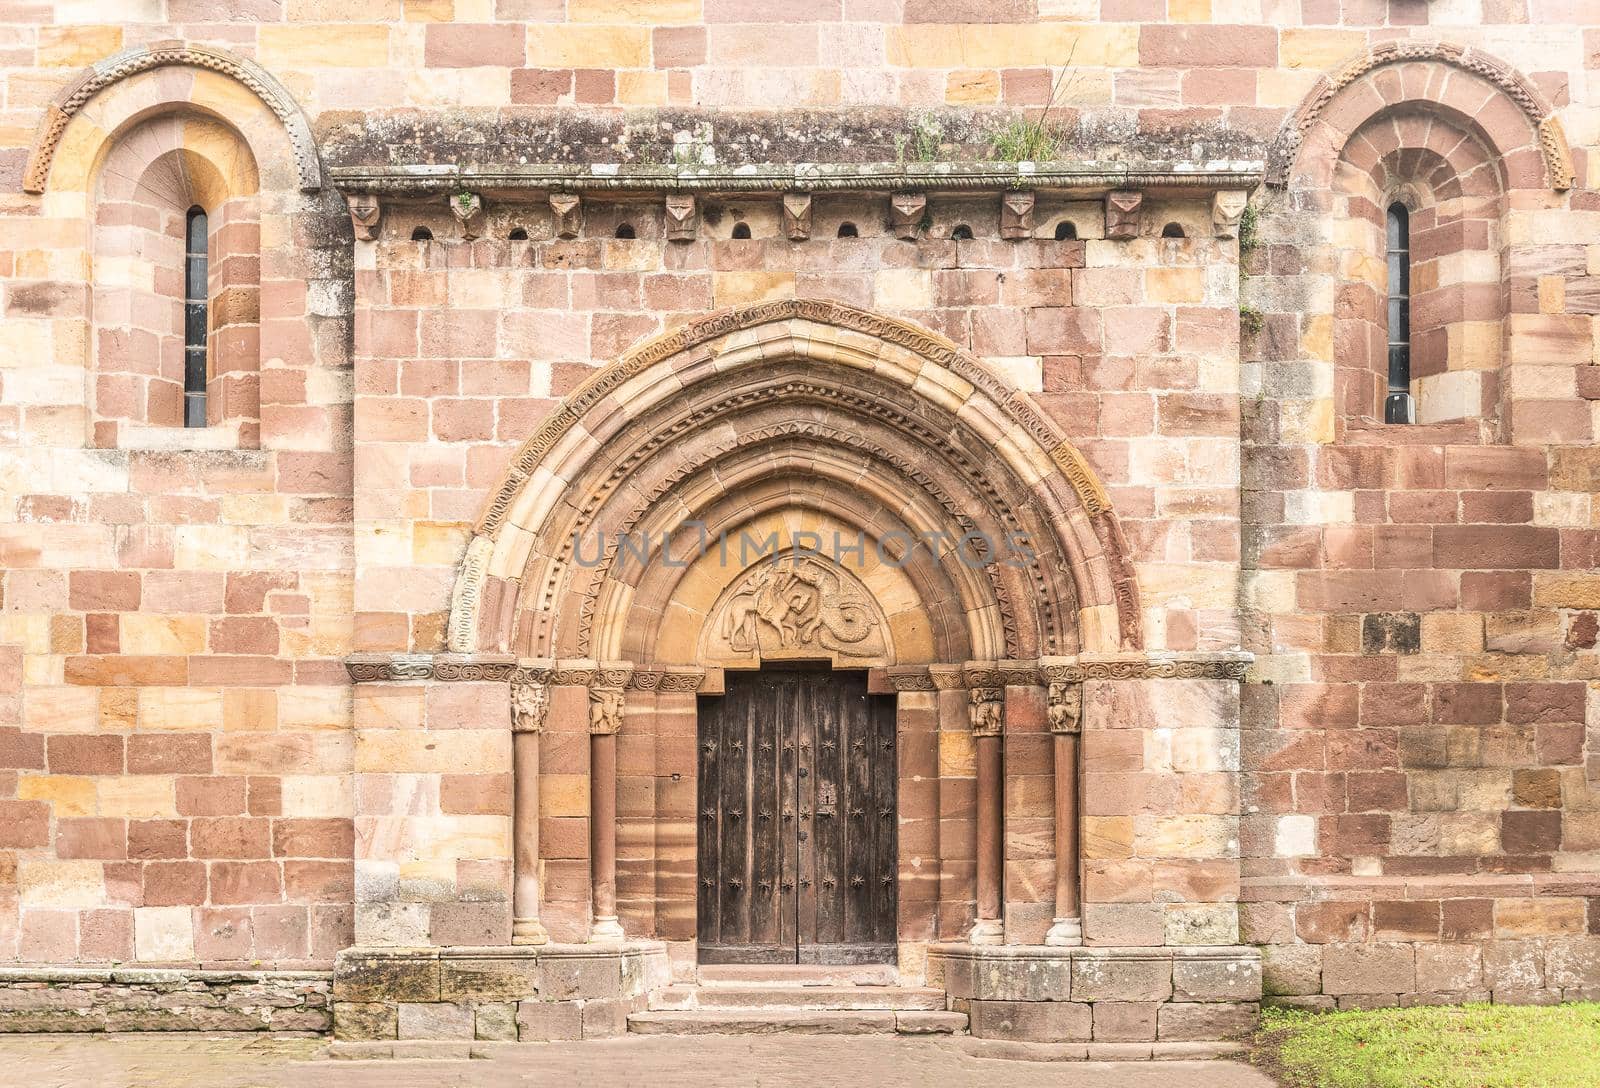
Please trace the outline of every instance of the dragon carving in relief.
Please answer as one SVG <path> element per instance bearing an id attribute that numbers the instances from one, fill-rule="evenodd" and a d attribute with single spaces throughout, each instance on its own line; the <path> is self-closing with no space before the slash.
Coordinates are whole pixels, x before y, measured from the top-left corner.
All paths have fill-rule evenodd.
<path id="1" fill-rule="evenodd" d="M 841 570 L 815 558 L 790 555 L 773 562 L 763 562 L 754 567 L 726 600 L 719 631 L 731 651 L 744 654 L 761 652 L 764 628 L 772 630 L 779 649 L 816 648 L 858 656 L 873 656 L 882 652 L 881 638 L 874 638 L 881 624 L 872 607 L 845 583 Z"/>

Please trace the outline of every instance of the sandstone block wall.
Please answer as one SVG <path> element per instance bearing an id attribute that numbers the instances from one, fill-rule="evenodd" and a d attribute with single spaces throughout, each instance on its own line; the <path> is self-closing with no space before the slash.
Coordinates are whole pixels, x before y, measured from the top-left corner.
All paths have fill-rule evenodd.
<path id="1" fill-rule="evenodd" d="M 1198 844 L 1241 855 L 1239 941 L 1266 945 L 1268 991 L 1356 1004 L 1422 994 L 1543 1000 L 1592 988 L 1600 918 L 1596 831 L 1596 422 L 1600 32 L 1567 0 L 1016 0 L 978 5 L 927 0 L 665 0 L 661 3 L 369 0 L 349 5 L 151 0 L 106 23 L 96 6 L 61 0 L 0 11 L 0 961 L 321 964 L 367 932 L 447 943 L 499 938 L 507 876 L 507 768 L 498 695 L 405 683 L 351 695 L 340 660 L 352 650 L 436 651 L 466 531 L 507 456 L 567 390 L 643 336 L 714 308 L 787 295 L 834 298 L 919 321 L 988 359 L 1057 419 L 1107 483 L 1134 555 L 1152 648 L 1249 648 L 1259 661 L 1241 696 L 1238 756 L 1216 738 L 1186 749 L 1181 707 L 1150 705 L 1148 729 L 1112 728 L 1084 744 L 1086 899 L 1103 932 L 1129 944 L 1167 940 L 1182 918 L 1221 941 L 1208 910 L 1236 893 L 1183 855 Z M 1386 41 L 1486 48 L 1510 71 L 1500 98 L 1460 99 L 1494 67 L 1438 69 L 1435 100 L 1390 126 L 1392 148 L 1352 127 L 1353 158 L 1317 145 L 1329 181 L 1261 191 L 1244 261 L 1242 347 L 1239 266 L 1201 203 L 1148 200 L 1141 238 L 1107 242 L 1098 204 L 1042 206 L 1038 241 L 1000 243 L 991 205 L 936 200 L 924 242 L 888 238 L 881 203 L 819 200 L 812 242 L 779 239 L 775 209 L 726 201 L 692 245 L 664 243 L 656 206 L 597 203 L 582 239 L 553 242 L 538 217 L 490 202 L 486 235 L 466 244 L 442 204 L 388 210 L 380 242 L 356 246 L 333 188 L 303 193 L 291 146 L 259 99 L 217 72 L 144 72 L 98 94 L 65 132 L 44 192 L 24 175 L 51 104 L 91 63 L 169 38 L 204 43 L 259 62 L 309 118 L 307 136 L 343 165 L 397 158 L 675 161 L 983 156 L 1011 109 L 1055 103 L 1071 157 L 1257 158 L 1326 72 Z M 246 118 L 260 167 L 259 448 L 134 448 L 94 427 L 108 264 L 92 238 L 97 163 L 127 118 L 192 105 Z M 1436 139 L 1434 120 L 1466 114 L 1468 138 L 1509 153 L 1471 158 L 1495 176 L 1493 216 L 1477 206 L 1426 242 L 1444 336 L 1419 336 L 1437 422 L 1405 430 L 1358 427 L 1375 312 L 1365 251 L 1389 153 Z M 584 909 L 586 755 L 556 748 L 548 759 L 550 901 L 574 920 Z M 1547 105 L 1571 149 L 1571 187 L 1547 178 L 1521 99 Z M 1244 777 L 1237 829 L 1221 811 L 1179 827 L 1162 817 L 1173 793 L 1206 809 L 1235 757 Z M 628 840 L 623 901 L 638 925 L 648 916 L 643 846 Z M 963 887 L 959 796 L 940 818 L 947 883 Z M 1031 836 L 1046 802 L 1016 773 L 1015 829 Z M 1010 881 L 1035 906 L 1043 877 L 1019 838 Z M 808 108 L 788 127 L 764 128 L 743 110 Z M 1372 102 L 1401 105 L 1410 77 L 1374 84 Z M 360 888 L 395 906 L 358 921 Z M 940 741 L 940 768 L 961 769 L 960 741 Z M 1083 241 L 1052 241 L 1063 218 Z"/>

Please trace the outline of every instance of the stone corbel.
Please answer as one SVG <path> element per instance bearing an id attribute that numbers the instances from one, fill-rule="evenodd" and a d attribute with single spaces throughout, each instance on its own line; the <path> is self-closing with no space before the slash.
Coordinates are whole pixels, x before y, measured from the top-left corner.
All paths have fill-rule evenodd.
<path id="1" fill-rule="evenodd" d="M 1143 196 L 1142 192 L 1129 190 L 1115 190 L 1107 193 L 1105 200 L 1105 235 L 1107 239 L 1124 240 L 1137 238 L 1140 227 L 1140 218 Z"/>
<path id="2" fill-rule="evenodd" d="M 891 228 L 895 236 L 901 240 L 914 241 L 918 238 L 927 208 L 927 196 L 922 193 L 897 193 L 892 196 L 890 203 Z"/>
<path id="3" fill-rule="evenodd" d="M 812 229 L 812 196 L 808 193 L 785 193 L 781 200 L 783 227 L 786 236 L 793 241 L 803 241 L 810 238 Z"/>
<path id="4" fill-rule="evenodd" d="M 552 211 L 554 236 L 560 239 L 573 239 L 579 236 L 583 228 L 584 211 L 581 195 L 574 193 L 562 193 L 552 192 L 549 196 L 549 205 Z"/>
<path id="5" fill-rule="evenodd" d="M 1000 229 L 1001 237 L 1006 240 L 1020 240 L 1032 237 L 1034 226 L 1034 212 L 1036 197 L 1034 191 L 1015 191 L 1005 193 L 1001 198 L 1000 221 Z"/>
<path id="6" fill-rule="evenodd" d="M 1223 239 L 1235 238 L 1248 201 L 1248 192 L 1241 190 L 1224 190 L 1214 193 L 1212 203 L 1212 217 L 1216 236 Z"/>
<path id="7" fill-rule="evenodd" d="M 463 191 L 449 197 L 449 205 L 452 213 L 461 225 L 463 238 L 469 241 L 481 236 L 484 224 L 484 214 L 481 194 Z"/>
<path id="8" fill-rule="evenodd" d="M 376 241 L 382 216 L 382 208 L 380 200 L 375 194 L 358 193 L 345 196 L 356 240 L 361 241 Z"/>
<path id="9" fill-rule="evenodd" d="M 669 194 L 665 199 L 666 237 L 671 242 L 691 242 L 696 239 L 699 225 L 699 215 L 696 197 L 690 194 Z"/>

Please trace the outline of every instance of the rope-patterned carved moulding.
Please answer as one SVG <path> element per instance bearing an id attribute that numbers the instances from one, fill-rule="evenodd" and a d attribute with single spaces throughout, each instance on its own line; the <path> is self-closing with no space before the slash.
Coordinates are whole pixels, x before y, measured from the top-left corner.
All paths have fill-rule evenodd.
<path id="1" fill-rule="evenodd" d="M 321 161 L 308 121 L 287 90 L 255 62 L 213 46 L 167 40 L 125 50 L 95 64 L 59 93 L 46 110 L 24 173 L 22 191 L 35 194 L 43 193 L 55 153 L 69 122 L 98 92 L 144 71 L 171 66 L 185 66 L 217 72 L 234 79 L 256 95 L 284 126 L 293 154 L 299 189 L 309 192 L 320 190 L 323 180 Z"/>
<path id="2" fill-rule="evenodd" d="M 668 193 L 766 192 L 770 193 L 995 191 L 1171 188 L 1206 191 L 1255 187 L 1261 180 L 1264 164 L 1257 160 L 1219 160 L 1215 161 L 1081 162 L 776 163 L 731 165 L 653 164 L 516 164 L 473 166 L 418 164 L 335 167 L 329 172 L 343 191 L 424 196 L 463 190 Z"/>

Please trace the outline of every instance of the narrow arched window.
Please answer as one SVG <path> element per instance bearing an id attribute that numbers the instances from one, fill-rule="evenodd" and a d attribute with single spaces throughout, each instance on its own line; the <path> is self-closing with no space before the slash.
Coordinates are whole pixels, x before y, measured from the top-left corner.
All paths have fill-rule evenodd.
<path id="1" fill-rule="evenodd" d="M 1387 304 L 1388 394 L 1385 401 L 1384 419 L 1390 423 L 1410 423 L 1414 419 L 1410 385 L 1410 281 L 1409 214 L 1403 203 L 1395 202 L 1387 210 L 1386 242 L 1388 291 Z"/>
<path id="2" fill-rule="evenodd" d="M 207 355 L 207 339 L 209 315 L 208 264 L 208 216 L 202 208 L 195 206 L 188 210 L 186 222 L 185 297 L 184 306 L 185 364 L 184 387 L 184 427 L 189 428 L 205 427 L 207 420 L 206 391 L 208 374 Z"/>

